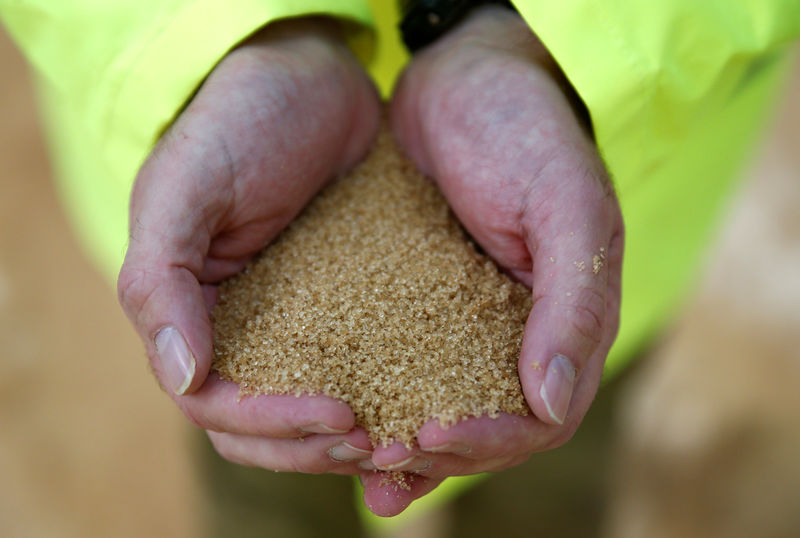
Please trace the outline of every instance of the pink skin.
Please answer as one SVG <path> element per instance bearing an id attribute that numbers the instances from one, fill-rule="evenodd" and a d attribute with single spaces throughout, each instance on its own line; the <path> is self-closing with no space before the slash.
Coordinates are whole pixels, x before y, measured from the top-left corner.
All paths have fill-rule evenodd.
<path id="1" fill-rule="evenodd" d="M 384 488 L 382 497 L 376 489 L 380 480 L 368 479 L 364 501 L 379 515 L 394 515 L 449 476 L 500 470 L 523 462 L 533 453 L 558 447 L 572 436 L 587 411 L 598 388 L 604 361 L 618 329 L 623 231 L 621 213 L 611 185 L 595 147 L 565 95 L 559 73 L 546 51 L 516 13 L 503 8 L 489 7 L 476 10 L 454 30 L 415 56 L 396 88 L 391 110 L 392 127 L 402 145 L 424 172 L 436 181 L 462 223 L 488 254 L 509 273 L 532 289 L 534 305 L 526 325 L 519 365 L 522 388 L 534 415 L 473 418 L 444 430 L 434 420 L 422 426 L 416 446 L 410 450 L 400 444 L 376 448 L 371 459 L 378 469 L 412 470 L 420 474 L 411 492 Z M 544 399 L 543 382 L 550 371 L 561 371 L 568 380 L 575 376 L 573 392 L 548 384 L 551 408 Z M 569 361 L 550 361 L 559 354 Z"/>
<path id="2" fill-rule="evenodd" d="M 327 451 L 347 441 L 361 459 L 370 457 L 371 445 L 363 429 L 354 429 L 354 414 L 346 404 L 323 396 L 267 396 L 237 400 L 238 386 L 209 374 L 212 358 L 212 331 L 207 309 L 216 299 L 216 282 L 239 271 L 250 257 L 270 242 L 325 183 L 349 169 L 365 154 L 377 131 L 381 109 L 375 89 L 342 40 L 334 22 L 314 19 L 274 23 L 232 52 L 218 65 L 142 167 L 132 192 L 130 216 L 131 239 L 117 285 L 121 304 L 146 345 L 155 376 L 191 422 L 207 431 L 218 451 L 233 461 L 272 469 L 357 474 L 356 461 L 336 462 Z M 179 340 L 162 338 L 158 343 L 162 352 L 175 354 L 183 350 L 195 359 L 194 369 L 161 359 L 157 350 L 158 335 L 180 335 Z"/>
<path id="3" fill-rule="evenodd" d="M 476 418 L 444 430 L 433 421 L 424 425 L 412 450 L 398 444 L 373 450 L 347 405 L 329 398 L 264 396 L 237 401 L 237 387 L 210 374 L 212 335 L 207 309 L 215 298 L 215 283 L 240 270 L 251 256 L 271 241 L 327 181 L 350 168 L 366 151 L 377 130 L 380 115 L 378 99 L 368 79 L 327 22 L 298 20 L 272 25 L 224 58 L 154 151 L 138 175 L 131 200 L 131 242 L 119 279 L 120 302 L 146 345 L 156 377 L 193 424 L 205 429 L 221 455 L 242 464 L 289 471 L 361 474 L 366 505 L 377 515 L 395 515 L 450 476 L 504 469 L 524 461 L 531 453 L 559 446 L 571 437 L 592 402 L 618 323 L 623 227 L 617 201 L 593 144 L 570 107 L 546 51 L 516 15 L 502 8 L 481 8 L 443 38 L 417 55 L 400 81 L 391 107 L 392 128 L 417 165 L 437 182 L 468 231 L 506 271 L 533 289 L 534 306 L 526 326 L 519 366 L 523 391 L 534 414 L 527 417 Z M 557 353 L 568 359 L 561 371 L 576 375 L 574 389 L 551 386 L 549 407 L 541 387 Z M 382 472 L 364 471 L 358 464 L 418 472 L 410 491 L 380 485 Z M 155 343 L 160 334 L 163 355 L 185 350 L 196 360 L 194 371 L 161 362 Z M 328 453 L 344 446 L 348 461 L 335 461 Z M 164 337 L 172 326 L 185 342 Z M 592 271 L 593 256 L 602 254 L 602 266 Z"/>

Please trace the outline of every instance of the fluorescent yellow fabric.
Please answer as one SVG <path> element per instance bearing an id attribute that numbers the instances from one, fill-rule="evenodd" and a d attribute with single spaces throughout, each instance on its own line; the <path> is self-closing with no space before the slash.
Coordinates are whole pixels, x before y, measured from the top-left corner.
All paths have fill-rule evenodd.
<path id="1" fill-rule="evenodd" d="M 232 47 L 266 23 L 281 18 L 323 12 L 367 26 L 371 22 L 367 2 L 360 0 L 135 0 L 0 0 L 0 12 L 7 28 L 34 67 L 63 198 L 74 224 L 90 255 L 113 283 L 122 261 L 127 238 L 127 199 L 134 175 L 158 137 L 220 58 Z"/>
<path id="2" fill-rule="evenodd" d="M 674 307 L 689 279 L 744 155 L 759 126 L 785 67 L 785 46 L 800 33 L 800 3 L 796 0 L 752 0 L 732 2 L 728 0 L 562 0 L 558 2 L 535 0 L 515 0 L 515 6 L 552 53 L 590 110 L 598 144 L 616 185 L 625 218 L 627 234 L 620 335 L 608 359 L 606 374 L 615 372 L 629 360 Z"/>
<path id="3" fill-rule="evenodd" d="M 796 0 L 559 0 L 517 0 L 516 7 L 558 61 L 590 111 L 599 147 L 616 183 L 628 231 L 623 283 L 622 327 L 608 362 L 607 373 L 618 371 L 677 304 L 728 192 L 738 165 L 759 126 L 787 64 L 782 55 L 788 42 L 800 34 L 800 3 Z M 262 25 L 281 17 L 323 12 L 368 25 L 373 24 L 366 0 L 241 0 L 226 2 L 203 0 L 0 0 L 0 12 L 8 28 L 36 69 L 45 116 L 64 199 L 90 254 L 111 280 L 116 276 L 125 249 L 128 193 L 135 173 L 158 137 L 213 66 L 233 46 Z M 371 70 L 386 97 L 407 56 L 397 40 L 395 0 L 370 0 L 378 30 Z M 443 501 L 444 497 L 429 495 L 389 526 Z M 466 480 L 449 480 L 449 490 L 461 489 Z M 357 48 L 370 46 L 363 38 Z"/>

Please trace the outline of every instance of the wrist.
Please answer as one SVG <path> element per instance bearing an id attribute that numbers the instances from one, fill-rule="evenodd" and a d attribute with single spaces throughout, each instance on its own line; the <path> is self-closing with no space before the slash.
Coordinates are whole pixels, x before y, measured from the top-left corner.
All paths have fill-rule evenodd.
<path id="1" fill-rule="evenodd" d="M 420 52 L 417 56 L 430 55 L 441 55 L 446 57 L 458 49 L 470 48 L 497 53 L 501 56 L 517 58 L 535 66 L 539 72 L 545 75 L 555 83 L 569 103 L 577 119 L 589 136 L 593 138 L 593 131 L 588 110 L 561 68 L 545 46 L 518 13 L 503 6 L 487 4 L 471 10 L 464 19 L 428 48 Z"/>

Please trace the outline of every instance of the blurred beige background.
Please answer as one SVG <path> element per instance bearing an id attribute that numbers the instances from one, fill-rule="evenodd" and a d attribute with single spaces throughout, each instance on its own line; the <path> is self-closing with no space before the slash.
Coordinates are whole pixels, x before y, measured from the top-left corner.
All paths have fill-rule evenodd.
<path id="1" fill-rule="evenodd" d="M 744 175 L 745 180 L 733 199 L 691 298 L 680 316 L 655 349 L 628 379 L 619 401 L 617 428 L 619 433 L 614 490 L 606 535 L 616 537 L 800 537 L 800 55 L 796 55 L 792 79 L 781 95 L 775 114 Z"/>
<path id="2" fill-rule="evenodd" d="M 82 256 L 55 198 L 25 65 L 4 33 L 0 36 L 0 327 L 0 536 L 196 536 L 193 513 L 198 510 L 197 485 L 192 472 L 185 426 L 179 414 L 151 379 L 142 348 L 117 306 L 112 289 Z M 605 534 L 609 536 L 800 536 L 800 219 L 800 61 L 792 82 L 724 223 L 692 300 L 655 350 L 626 380 L 620 400 L 616 478 Z"/>
<path id="3" fill-rule="evenodd" d="M 190 513 L 194 488 L 184 445 L 186 431 L 178 412 L 152 381 L 141 345 L 119 309 L 112 289 L 82 256 L 56 200 L 26 67 L 4 32 L 0 29 L 0 220 L 0 476 L 0 536 L 42 537 L 53 536 L 193 536 Z"/>

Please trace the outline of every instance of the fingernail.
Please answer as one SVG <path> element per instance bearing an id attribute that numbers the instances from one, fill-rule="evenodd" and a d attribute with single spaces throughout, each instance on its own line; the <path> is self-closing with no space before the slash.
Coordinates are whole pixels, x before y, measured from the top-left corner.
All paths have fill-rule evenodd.
<path id="1" fill-rule="evenodd" d="M 458 442 L 449 442 L 444 444 L 422 449 L 428 452 L 461 454 L 462 455 L 468 454 L 472 451 L 471 447 L 465 444 Z"/>
<path id="2" fill-rule="evenodd" d="M 576 375 L 576 371 L 570 360 L 560 354 L 555 354 L 548 365 L 544 381 L 540 390 L 540 396 L 544 401 L 551 418 L 559 424 L 563 424 L 572 395 Z"/>
<path id="3" fill-rule="evenodd" d="M 369 459 L 365 459 L 358 462 L 357 465 L 360 469 L 370 471 L 377 469 L 373 462 Z"/>
<path id="4" fill-rule="evenodd" d="M 355 447 L 347 442 L 343 442 L 330 448 L 327 452 L 331 459 L 337 462 L 350 462 L 352 461 L 369 459 L 371 455 L 371 451 Z"/>
<path id="5" fill-rule="evenodd" d="M 334 429 L 324 424 L 320 423 L 300 426 L 299 430 L 305 433 L 333 434 L 343 434 L 348 432 L 349 430 Z"/>
<path id="6" fill-rule="evenodd" d="M 384 471 L 392 471 L 401 470 L 411 472 L 422 472 L 428 470 L 431 466 L 432 462 L 424 458 L 413 456 L 396 463 L 378 467 L 379 470 Z"/>
<path id="7" fill-rule="evenodd" d="M 195 374 L 196 362 L 189 349 L 184 339 L 175 327 L 167 326 L 159 331 L 155 338 L 155 347 L 170 388 L 178 395 L 182 395 L 189 387 Z"/>

